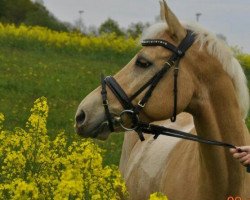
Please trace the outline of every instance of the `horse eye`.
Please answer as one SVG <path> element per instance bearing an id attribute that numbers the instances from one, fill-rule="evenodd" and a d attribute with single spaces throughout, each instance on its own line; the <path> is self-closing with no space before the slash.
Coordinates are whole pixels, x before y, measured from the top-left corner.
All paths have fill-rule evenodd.
<path id="1" fill-rule="evenodd" d="M 137 59 L 135 64 L 137 64 L 135 65 L 142 68 L 146 68 L 152 65 L 152 63 L 146 60 L 142 59 Z"/>

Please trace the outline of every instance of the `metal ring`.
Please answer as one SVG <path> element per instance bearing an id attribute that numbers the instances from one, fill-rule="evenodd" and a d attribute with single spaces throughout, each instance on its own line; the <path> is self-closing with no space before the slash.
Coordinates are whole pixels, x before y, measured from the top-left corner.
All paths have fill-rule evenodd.
<path id="1" fill-rule="evenodd" d="M 125 110 L 121 112 L 119 118 L 120 116 L 120 120 L 119 122 L 122 128 L 128 131 L 131 131 L 137 129 L 138 126 L 137 125 L 139 121 L 139 118 L 137 114 L 134 114 L 136 113 L 132 110 Z M 122 119 L 123 115 L 126 115 L 131 116 L 132 126 L 130 127 L 126 127 L 126 124 L 125 126 Z"/>

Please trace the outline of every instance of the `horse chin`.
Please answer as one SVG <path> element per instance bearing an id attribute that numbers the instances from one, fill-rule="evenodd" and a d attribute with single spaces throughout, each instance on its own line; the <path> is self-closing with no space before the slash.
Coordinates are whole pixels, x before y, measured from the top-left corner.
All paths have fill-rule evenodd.
<path id="1" fill-rule="evenodd" d="M 106 121 L 102 123 L 93 131 L 93 134 L 94 138 L 98 139 L 99 140 L 105 140 L 109 137 L 110 133 L 110 130 L 107 122 Z"/>
<path id="2" fill-rule="evenodd" d="M 108 137 L 110 133 L 109 127 L 107 121 L 103 121 L 94 127 L 89 129 L 90 130 L 86 130 L 86 126 L 85 129 L 82 127 L 76 127 L 76 130 L 77 134 L 84 138 L 95 138 L 99 140 L 106 140 Z"/>

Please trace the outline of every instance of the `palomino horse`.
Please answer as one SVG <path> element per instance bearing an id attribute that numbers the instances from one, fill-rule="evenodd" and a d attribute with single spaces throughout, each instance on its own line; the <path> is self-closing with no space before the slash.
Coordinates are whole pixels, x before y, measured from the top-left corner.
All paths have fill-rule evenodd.
<path id="1" fill-rule="evenodd" d="M 173 124 L 169 121 L 163 121 L 171 118 L 173 113 L 173 100 L 175 96 L 173 92 L 174 84 L 174 68 L 172 67 L 161 78 L 155 87 L 146 105 L 139 113 L 139 118 L 145 122 L 160 121 L 156 123 L 178 128 L 185 131 L 189 131 L 202 137 L 231 143 L 238 146 L 250 144 L 249 134 L 244 121 L 248 111 L 249 103 L 249 96 L 244 73 L 239 63 L 232 55 L 229 48 L 212 34 L 196 25 L 182 25 L 164 2 L 161 5 L 161 15 L 166 21 L 152 26 L 144 33 L 143 39 L 160 39 L 171 43 L 177 46 L 183 41 L 187 34 L 187 30 L 191 30 L 195 35 L 195 41 L 180 60 L 178 64 L 179 68 L 178 83 L 178 97 L 176 107 L 177 114 L 181 113 Z M 250 178 L 243 167 L 231 157 L 227 149 L 164 136 L 160 136 L 155 140 L 150 136 L 146 136 L 145 141 L 141 142 L 133 131 L 125 133 L 123 149 L 120 165 L 121 171 L 124 177 L 130 194 L 130 198 L 136 200 L 143 200 L 148 198 L 150 193 L 158 191 L 167 195 L 170 200 L 225 200 L 230 196 L 245 199 L 250 198 Z M 110 123 L 109 118 L 116 119 L 124 109 L 112 90 L 107 88 L 110 116 L 108 117 L 107 112 L 103 107 L 103 100 L 101 94 L 102 87 L 98 87 L 85 98 L 79 106 L 76 115 L 76 131 L 84 137 L 96 137 L 100 139 L 106 139 L 110 133 Z M 161 46 L 144 46 L 125 67 L 114 76 L 116 80 L 129 97 L 131 96 L 158 72 L 174 53 Z M 132 100 L 132 104 L 136 105 L 145 95 L 147 88 Z M 114 124 L 114 130 L 117 132 L 122 130 L 119 124 Z M 123 118 L 126 123 L 129 119 Z"/>

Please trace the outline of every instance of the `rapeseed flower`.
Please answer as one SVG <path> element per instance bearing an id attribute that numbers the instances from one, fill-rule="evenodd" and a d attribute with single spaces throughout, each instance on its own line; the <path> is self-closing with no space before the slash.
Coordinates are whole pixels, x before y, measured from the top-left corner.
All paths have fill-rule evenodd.
<path id="1" fill-rule="evenodd" d="M 161 193 L 157 192 L 155 193 L 154 193 L 150 195 L 150 199 L 148 200 L 168 200 L 168 198 Z"/>
<path id="2" fill-rule="evenodd" d="M 85 36 L 79 33 L 71 32 L 60 32 L 54 31 L 44 27 L 35 26 L 31 27 L 24 25 L 16 26 L 12 24 L 8 24 L 4 25 L 0 23 L 0 36 L 1 40 L 6 42 L 13 41 L 15 46 L 19 44 L 23 48 L 30 44 L 34 48 L 39 48 L 40 43 L 41 45 L 47 47 L 55 47 L 64 51 L 68 48 L 76 50 L 80 52 L 109 51 L 111 51 L 119 53 L 123 53 L 138 48 L 138 40 L 136 39 L 119 36 L 113 33 L 109 34 L 105 34 L 98 36 Z M 34 42 L 31 44 L 32 40 Z"/>
<path id="3" fill-rule="evenodd" d="M 41 97 L 34 102 L 34 106 L 31 110 L 31 114 L 24 129 L 16 127 L 13 131 L 5 130 L 3 126 L 4 116 L 0 113 L 0 165 L 1 169 L 0 178 L 0 199 L 70 199 L 83 199 L 90 200 L 101 199 L 105 200 L 114 199 L 126 199 L 128 195 L 124 182 L 116 166 L 107 166 L 103 167 L 102 162 L 102 156 L 104 151 L 91 141 L 93 140 L 81 139 L 75 136 L 69 140 L 68 135 L 63 131 L 57 135 L 55 139 L 51 139 L 49 135 L 46 127 L 49 108 L 45 97 Z"/>

